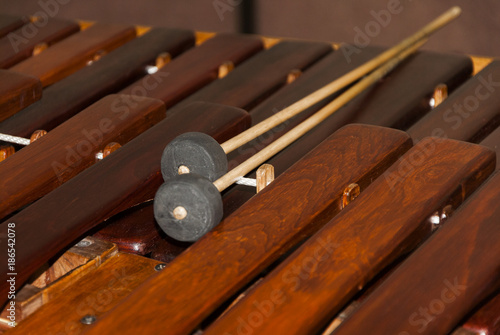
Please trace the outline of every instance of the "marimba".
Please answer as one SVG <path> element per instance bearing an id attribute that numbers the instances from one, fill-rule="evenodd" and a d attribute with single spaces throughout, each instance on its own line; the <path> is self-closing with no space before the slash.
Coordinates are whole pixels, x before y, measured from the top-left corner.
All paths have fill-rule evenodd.
<path id="1" fill-rule="evenodd" d="M 0 133 L 31 139 L 26 147 L 4 143 L 1 148 L 0 187 L 2 302 L 5 306 L 0 319 L 5 334 L 112 334 L 116 333 L 221 334 L 450 334 L 498 334 L 500 274 L 499 251 L 499 181 L 495 152 L 499 145 L 500 62 L 468 56 L 419 52 L 307 134 L 268 161 L 277 178 L 256 195 L 255 188 L 237 184 L 223 191 L 224 221 L 195 243 L 178 242 L 165 235 L 154 220 L 152 199 L 161 183 L 160 160 L 164 147 L 181 133 L 203 131 L 221 143 L 380 54 L 381 48 L 368 46 L 352 54 L 345 45 L 156 28 L 73 22 L 52 19 L 47 22 L 0 16 Z M 228 155 L 230 169 L 257 152 L 327 104 L 331 96 Z"/>

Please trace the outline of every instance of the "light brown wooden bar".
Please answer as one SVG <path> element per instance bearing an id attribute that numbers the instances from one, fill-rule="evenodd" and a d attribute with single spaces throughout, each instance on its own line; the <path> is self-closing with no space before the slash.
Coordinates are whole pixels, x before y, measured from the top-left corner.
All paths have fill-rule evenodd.
<path id="1" fill-rule="evenodd" d="M 25 335 L 32 334 L 77 334 L 90 327 L 80 321 L 84 316 L 94 316 L 99 320 L 102 315 L 117 305 L 146 280 L 157 273 L 156 267 L 160 262 L 151 259 L 129 254 L 117 254 L 104 262 L 101 266 L 88 273 L 65 288 L 64 293 L 52 299 L 30 317 L 8 332 L 10 334 L 21 334 Z"/>
<path id="2" fill-rule="evenodd" d="M 34 76 L 40 79 L 44 87 L 49 85 L 65 77 L 87 65 L 88 62 L 96 60 L 99 56 L 112 50 L 132 39 L 136 36 L 136 31 L 134 27 L 129 26 L 106 24 L 95 24 L 90 27 L 52 46 L 36 57 L 28 59 L 12 67 L 11 70 Z"/>
<path id="3" fill-rule="evenodd" d="M 332 317 L 360 290 L 378 273 L 404 253 L 410 251 L 429 235 L 434 226 L 426 220 L 436 211 L 440 213 L 445 206 L 450 205 L 455 209 L 492 172 L 494 164 L 494 153 L 480 146 L 449 140 L 438 140 L 427 138 L 411 149 L 337 216 L 293 253 L 222 317 L 205 330 L 203 334 L 237 334 L 243 327 L 248 332 L 271 334 L 313 334 L 321 330 L 327 321 Z M 365 332 L 352 332 L 349 334 L 360 334 L 370 332 L 368 327 Z M 252 316 L 257 314 L 259 322 Z"/>
<path id="4" fill-rule="evenodd" d="M 149 43 L 176 45 L 175 41 L 184 38 L 189 37 L 189 44 L 192 43 L 191 36 L 186 36 L 187 32 L 179 31 L 179 39 L 167 36 L 177 35 L 175 31 L 170 32 L 160 28 L 156 28 L 104 56 L 101 60 L 54 84 L 44 90 L 44 98 L 37 104 L 26 109 L 0 124 L 0 132 L 6 133 L 18 136 L 28 136 L 36 129 L 50 130 L 73 115 L 79 112 L 95 100 L 120 88 L 134 82 L 128 89 L 128 94 L 135 94 L 137 100 L 148 91 L 154 91 L 159 86 L 163 87 L 162 94 L 147 96 L 163 100 L 168 110 L 173 105 L 192 93 L 208 82 L 216 78 L 218 66 L 225 61 L 230 60 L 234 63 L 238 64 L 263 48 L 262 43 L 257 37 L 230 35 L 223 35 L 217 36 L 197 47 L 188 50 L 178 57 L 174 58 L 156 73 L 152 75 L 147 75 L 139 80 L 130 75 L 132 68 L 136 68 L 142 58 L 142 67 L 147 65 L 145 48 L 151 50 Z M 169 52 L 173 57 L 177 53 L 174 48 L 170 48 Z M 164 41 L 164 34 L 168 38 L 168 42 Z M 120 92 L 126 94 L 127 89 Z"/>
<path id="5" fill-rule="evenodd" d="M 153 198 L 156 191 L 162 182 L 159 158 L 166 144 L 182 133 L 190 131 L 198 131 L 205 132 L 217 139 L 223 141 L 246 128 L 250 122 L 248 113 L 238 108 L 206 103 L 194 103 L 177 113 L 172 115 L 140 135 L 99 163 L 95 164 L 34 203 L 9 218 L 7 224 L 0 224 L 0 243 L 5 243 L 10 222 L 16 226 L 16 280 L 18 287 L 44 264 L 104 220 L 133 206 Z M 0 257 L 0 272 L 4 279 L 7 275 L 7 258 Z M 8 284 L 5 279 L 4 284 L 0 283 L 0 299 L 7 299 Z M 186 123 L 184 118 L 189 118 L 192 122 Z"/>
<path id="6" fill-rule="evenodd" d="M 112 243 L 94 238 L 90 237 L 81 241 L 67 251 L 53 263 L 50 267 L 31 283 L 24 286 L 16 295 L 16 323 L 19 323 L 35 312 L 42 306 L 66 293 L 74 283 L 84 276 L 91 273 L 108 259 L 117 255 L 118 251 L 117 247 Z M 4 309 L 0 316 L 6 318 L 9 314 L 8 310 Z"/>
<path id="7" fill-rule="evenodd" d="M 0 122 L 40 99 L 42 95 L 42 86 L 39 80 L 35 77 L 7 70 L 0 70 Z"/>
<path id="8" fill-rule="evenodd" d="M 405 133 L 395 130 L 363 125 L 350 125 L 339 130 L 229 217 L 208 233 L 166 267 L 161 273 L 150 280 L 92 328 L 89 334 L 101 334 L 113 331 L 125 334 L 161 332 L 168 328 L 168 334 L 187 334 L 222 303 L 280 256 L 310 233 L 318 229 L 340 210 L 340 203 L 344 187 L 356 181 L 363 189 L 388 166 L 409 149 L 411 143 Z M 162 314 L 157 318 L 150 316 Z"/>
<path id="9" fill-rule="evenodd" d="M 160 100 L 147 98 L 130 106 L 126 103 L 132 98 L 125 95 L 108 95 L 47 134 L 21 150 L 7 160 L 0 164 L 0 174 L 2 178 L 2 187 L 0 191 L 0 219 L 16 210 L 43 196 L 75 176 L 96 162 L 96 154 L 111 142 L 117 142 L 123 145 L 160 121 L 165 118 L 165 106 Z"/>
<path id="10" fill-rule="evenodd" d="M 0 68 L 8 68 L 28 58 L 38 51 L 34 50 L 38 47 L 39 49 L 48 47 L 53 44 L 79 31 L 80 29 L 79 25 L 75 22 L 67 20 L 51 19 L 42 24 L 44 22 L 31 22 L 20 28 L 10 33 L 5 37 L 0 39 Z"/>
<path id="11" fill-rule="evenodd" d="M 454 329 L 463 318 L 476 306 L 500 288 L 500 269 L 498 259 L 500 252 L 500 228 L 498 219 L 500 215 L 500 174 L 497 172 L 462 206 L 434 236 L 421 246 L 378 288 L 369 296 L 356 312 L 337 328 L 336 335 L 365 333 L 376 334 L 447 334 Z M 382 315 L 385 322 L 380 322 Z"/>
<path id="12" fill-rule="evenodd" d="M 181 90 L 186 86 L 195 87 L 195 89 L 186 90 L 182 96 L 172 102 L 172 95 L 178 92 L 173 91 L 167 67 L 150 77 L 159 79 L 152 79 L 159 83 L 147 92 L 136 84 L 132 84 L 120 93 L 151 97 L 160 99 L 170 104 L 179 102 L 177 108 L 196 101 L 208 101 L 248 109 L 264 99 L 280 87 L 286 84 L 286 78 L 289 72 L 295 69 L 304 69 L 333 50 L 327 44 L 314 42 L 288 41 L 276 45 L 247 60 L 242 66 L 237 67 L 221 80 L 214 81 L 217 77 L 218 68 L 221 64 L 218 54 L 210 54 L 206 60 L 208 64 L 214 58 L 218 60 L 212 65 L 216 73 L 203 71 L 203 76 L 191 77 L 182 73 L 187 71 L 197 73 L 205 64 L 197 60 L 195 50 L 178 61 L 176 67 L 182 66 L 184 71 L 179 73 L 179 78 L 175 78 L 175 85 Z M 225 41 L 235 39 L 238 44 L 246 41 L 238 41 L 239 36 L 221 35 L 207 41 L 198 48 L 218 43 L 222 48 L 232 50 L 228 53 L 228 57 L 237 51 L 237 46 L 228 45 Z M 242 88 L 247 82 L 256 83 L 246 89 L 252 92 L 249 96 L 247 105 L 241 103 L 244 98 L 244 94 L 240 94 Z M 235 65 L 241 62 L 241 58 L 233 56 Z M 201 90 L 195 90 L 209 84 Z M 265 72 L 268 76 L 261 76 Z M 168 79 L 161 81 L 162 77 Z M 185 98 L 182 102 L 180 98 Z"/>

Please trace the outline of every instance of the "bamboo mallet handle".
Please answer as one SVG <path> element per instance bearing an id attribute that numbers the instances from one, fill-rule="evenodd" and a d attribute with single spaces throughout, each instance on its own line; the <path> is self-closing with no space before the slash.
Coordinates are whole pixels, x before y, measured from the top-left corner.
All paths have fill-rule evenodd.
<path id="1" fill-rule="evenodd" d="M 404 51 L 360 81 L 342 94 L 319 111 L 292 129 L 275 141 L 270 144 L 259 152 L 242 163 L 214 182 L 214 184 L 220 192 L 230 186 L 240 177 L 245 175 L 285 148 L 320 123 L 358 95 L 367 88 L 379 80 L 397 66 L 401 62 L 420 48 L 428 39 L 424 38 Z"/>
<path id="2" fill-rule="evenodd" d="M 412 45 L 428 37 L 442 27 L 460 15 L 461 11 L 460 7 L 453 7 L 447 11 L 417 32 L 383 53 L 346 74 L 298 101 L 272 116 L 225 142 L 221 146 L 226 154 L 231 152 L 277 126 L 318 102 L 350 84 L 369 73 L 381 65 L 385 63 Z"/>

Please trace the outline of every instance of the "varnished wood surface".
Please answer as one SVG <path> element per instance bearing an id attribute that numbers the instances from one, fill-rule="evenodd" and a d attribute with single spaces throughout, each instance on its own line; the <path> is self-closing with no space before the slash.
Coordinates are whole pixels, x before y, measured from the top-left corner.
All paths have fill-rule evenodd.
<path id="1" fill-rule="evenodd" d="M 0 132 L 23 137 L 28 137 L 37 129 L 51 130 L 105 95 L 115 92 L 146 74 L 146 66 L 154 64 L 156 57 L 163 52 L 168 52 L 173 58 L 194 44 L 194 37 L 192 32 L 181 30 L 174 30 L 163 28 L 156 28 L 143 35 L 125 44 L 105 55 L 98 61 L 55 83 L 49 87 L 44 89 L 43 98 L 36 104 L 22 110 L 0 124 Z M 149 82 L 140 86 L 147 86 Z"/>
<path id="2" fill-rule="evenodd" d="M 33 22 L 28 23 L 29 27 L 24 26 L 12 32 L 7 36 L 0 39 L 0 68 L 8 68 L 32 56 L 34 47 L 43 43 L 49 46 L 79 31 L 80 27 L 76 22 L 67 20 L 51 19 L 44 25 L 39 27 Z M 25 31 L 32 32 L 36 32 L 31 38 L 27 38 Z"/>
<path id="3" fill-rule="evenodd" d="M 155 221 L 153 209 L 153 202 L 152 201 L 133 207 L 111 218 L 104 223 L 104 227 L 93 236 L 111 241 L 117 245 L 120 251 L 142 255 L 150 254 L 151 258 L 167 263 L 171 262 L 177 256 L 193 243 L 188 243 L 180 242 L 168 237 L 161 229 Z"/>
<path id="4" fill-rule="evenodd" d="M 32 282 L 32 285 L 44 290 L 43 294 L 46 301 L 48 301 L 63 294 L 62 290 L 67 287 L 71 286 L 74 281 L 83 276 L 91 269 L 99 267 L 105 261 L 119 253 L 116 245 L 110 242 L 91 237 L 87 237 L 73 246 L 61 256 L 41 275 Z"/>
<path id="5" fill-rule="evenodd" d="M 78 280 L 84 276 L 91 273 L 108 259 L 118 254 L 117 246 L 109 242 L 87 237 L 84 241 L 92 243 L 88 246 L 83 246 L 75 245 L 56 260 L 56 262 L 31 284 L 26 284 L 20 291 L 16 293 L 16 321 L 18 324 L 35 312 L 42 306 L 52 300 L 65 294 L 68 289 Z M 9 315 L 9 311 L 5 307 L 1 314 L 4 318 Z"/>
<path id="6" fill-rule="evenodd" d="M 287 77 L 290 72 L 296 69 L 302 70 L 312 65 L 322 57 L 332 51 L 331 46 L 324 43 L 315 42 L 283 41 L 251 58 L 239 67 L 237 67 L 222 80 L 213 82 L 204 89 L 193 94 L 179 104 L 181 106 L 185 105 L 193 101 L 209 101 L 217 103 L 221 103 L 250 110 L 260 102 L 269 96 L 282 86 L 286 84 Z M 251 90 L 252 95 L 248 97 L 243 104 L 244 95 L 240 89 L 252 82 Z"/>
<path id="7" fill-rule="evenodd" d="M 426 115 L 408 130 L 413 139 L 417 141 L 427 136 L 435 136 L 473 142 L 477 142 L 481 140 L 493 130 L 500 125 L 500 61 L 494 61 L 475 76 L 469 80 L 454 92 L 441 104 L 431 112 Z"/>
<path id="8" fill-rule="evenodd" d="M 28 21 L 26 20 L 28 19 L 19 17 L 2 14 L 0 16 L 0 38 L 6 35 L 10 32 L 17 29 L 22 26 Z"/>
<path id="9" fill-rule="evenodd" d="M 144 95 L 148 97 L 156 98 L 165 102 L 167 108 L 175 104 L 209 83 L 217 79 L 219 66 L 228 60 L 237 66 L 239 64 L 263 48 L 262 41 L 256 37 L 227 34 L 220 34 L 206 41 L 201 45 L 186 52 L 182 56 L 168 64 L 153 75 L 146 76 L 144 80 L 157 83 L 157 85 L 148 88 Z M 143 83 L 141 80 L 123 89 L 120 93 L 137 95 L 138 91 L 142 91 Z M 201 101 L 207 101 L 207 99 L 197 99 Z"/>
<path id="10" fill-rule="evenodd" d="M 134 38 L 136 34 L 136 30 L 131 26 L 104 24 L 95 24 L 85 30 L 71 36 L 47 49 L 36 57 L 30 58 L 12 67 L 11 69 L 18 72 L 31 75 L 39 78 L 44 87 L 49 85 L 67 76 L 84 67 L 89 61 L 93 60 L 96 54 L 109 52 L 130 40 Z"/>
<path id="11" fill-rule="evenodd" d="M 86 232 L 102 221 L 136 204 L 152 199 L 156 191 L 163 181 L 160 171 L 160 158 L 166 144 L 180 134 L 191 131 L 205 132 L 220 141 L 227 140 L 246 128 L 250 122 L 248 113 L 242 110 L 213 104 L 197 103 L 189 106 L 178 113 L 172 115 L 136 138 L 99 163 L 90 167 L 52 192 L 7 220 L 16 224 L 16 259 L 17 283 L 21 284 L 43 264 Z M 7 224 L 0 224 L 0 233 L 3 237 L 2 244 L 6 243 Z M 0 262 L 4 279 L 7 272 L 7 258 L 1 257 Z M 7 285 L 1 283 L 0 290 L 7 298 Z M 44 236 L 39 235 L 39 231 L 45 231 Z M 192 120 L 187 124 L 186 119 Z"/>
<path id="12" fill-rule="evenodd" d="M 21 324 L 8 332 L 8 334 L 68 334 L 78 334 L 90 326 L 81 323 L 80 319 L 87 315 L 93 315 L 99 320 L 103 314 L 118 304 L 145 281 L 156 273 L 155 266 L 160 262 L 139 256 L 127 254 L 119 254 L 106 261 L 98 268 L 75 282 L 65 290 L 65 294 L 53 299 Z"/>
<path id="13" fill-rule="evenodd" d="M 191 331 L 223 302 L 290 248 L 312 232 L 318 229 L 340 210 L 339 203 L 344 187 L 355 181 L 365 187 L 388 166 L 407 150 L 411 144 L 407 135 L 400 131 L 353 124 L 338 131 L 253 198 L 173 261 L 160 273 L 135 291 L 126 301 L 111 312 L 90 330 L 88 334 L 100 334 L 112 332 L 133 334 L 139 331 L 144 334 L 153 334 L 168 329 L 168 334 L 185 334 Z M 150 318 L 161 313 L 162 318 Z"/>
<path id="14" fill-rule="evenodd" d="M 126 104 L 132 97 L 125 95 L 108 95 L 28 146 L 24 148 L 0 164 L 0 174 L 2 178 L 2 187 L 0 191 L 0 218 L 1 218 L 47 194 L 96 162 L 96 154 L 111 142 L 117 142 L 123 145 L 165 118 L 165 106 L 160 100 L 145 98 L 130 107 Z"/>
<path id="15" fill-rule="evenodd" d="M 432 228 L 427 218 L 450 203 L 456 208 L 493 170 L 494 156 L 492 152 L 479 146 L 453 141 L 436 142 L 430 138 L 411 149 L 337 216 L 282 263 L 223 316 L 206 330 L 203 334 L 237 333 L 240 323 L 240 318 L 249 323 L 249 315 L 263 312 L 254 305 L 254 301 L 271 303 L 273 309 L 261 324 L 252 328 L 256 333 L 271 334 L 312 334 L 320 331 L 327 321 L 379 272 L 405 252 L 411 250 L 430 234 Z M 356 331 L 348 334 L 361 334 L 371 332 L 367 327 L 364 332 Z M 408 166 L 407 173 L 401 176 L 401 171 Z M 381 315 L 377 321 L 385 320 Z M 420 154 L 420 160 L 414 160 Z"/>
<path id="16" fill-rule="evenodd" d="M 500 283 L 500 270 L 498 264 L 500 228 L 498 222 L 500 211 L 498 204 L 500 197 L 500 174 L 496 173 L 486 184 L 471 197 L 469 201 L 460 208 L 447 223 L 405 261 L 364 303 L 350 318 L 344 322 L 334 334 L 352 334 L 363 333 L 368 329 L 371 334 L 391 334 L 405 331 L 411 334 L 448 334 L 470 310 L 498 288 Z M 425 308 L 424 313 L 431 313 L 423 315 L 421 308 Z"/>
<path id="17" fill-rule="evenodd" d="M 7 70 L 0 70 L 0 122 L 40 99 L 42 95 L 42 86 L 39 80 L 35 77 Z"/>
<path id="18" fill-rule="evenodd" d="M 164 235 L 154 219 L 153 206 L 150 206 L 151 202 L 139 205 L 121 213 L 106 221 L 104 228 L 97 232 L 94 236 L 105 239 L 114 243 L 120 248 L 120 251 L 144 255 L 152 252 L 156 245 L 162 237 Z"/>
<path id="19" fill-rule="evenodd" d="M 476 332 L 483 335 L 496 335 L 500 333 L 500 318 L 499 314 L 500 308 L 500 294 L 497 294 L 469 318 L 461 328 Z"/>

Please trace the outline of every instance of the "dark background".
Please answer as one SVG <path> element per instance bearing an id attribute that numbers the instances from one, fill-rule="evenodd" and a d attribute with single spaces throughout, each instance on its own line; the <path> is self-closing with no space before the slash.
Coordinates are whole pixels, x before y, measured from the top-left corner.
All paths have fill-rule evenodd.
<path id="1" fill-rule="evenodd" d="M 389 3 L 396 0 L 312 0 L 308 1 L 288 0 L 257 0 L 253 1 L 233 0 L 65 0 L 0 0 L 0 12 L 8 14 L 32 15 L 43 9 L 44 4 L 57 4 L 57 17 L 116 23 L 130 23 L 144 25 L 186 28 L 203 31 L 226 32 L 252 32 L 268 36 L 287 37 L 336 42 L 353 42 L 356 34 L 353 28 L 357 27 L 364 31 L 365 25 L 374 19 L 371 13 L 386 9 Z M 464 53 L 474 55 L 500 57 L 500 0 L 400 0 L 401 13 L 392 16 L 386 27 L 382 27 L 377 35 L 370 38 L 370 44 L 388 46 L 395 44 L 402 38 L 413 32 L 453 5 L 460 5 L 464 12 L 460 18 L 436 34 L 424 48 L 429 50 Z"/>

